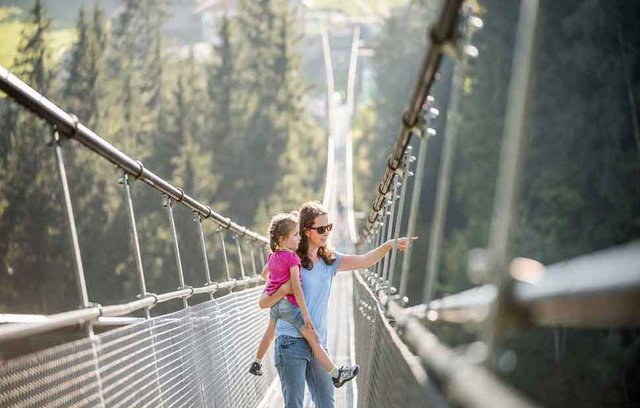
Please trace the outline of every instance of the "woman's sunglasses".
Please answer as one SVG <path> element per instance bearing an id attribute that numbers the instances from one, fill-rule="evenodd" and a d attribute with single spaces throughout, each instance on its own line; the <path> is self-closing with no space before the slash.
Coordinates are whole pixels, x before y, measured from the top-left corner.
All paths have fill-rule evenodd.
<path id="1" fill-rule="evenodd" d="M 308 229 L 312 229 L 317 231 L 320 234 L 324 234 L 326 230 L 327 231 L 331 231 L 333 226 L 333 224 L 328 224 L 328 225 L 316 227 L 308 227 Z"/>

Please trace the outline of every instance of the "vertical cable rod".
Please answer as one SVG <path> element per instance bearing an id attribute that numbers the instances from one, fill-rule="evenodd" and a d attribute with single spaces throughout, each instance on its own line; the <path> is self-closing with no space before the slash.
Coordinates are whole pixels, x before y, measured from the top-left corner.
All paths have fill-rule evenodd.
<path id="1" fill-rule="evenodd" d="M 539 0 L 521 0 L 520 11 L 516 34 L 514 55 L 508 92 L 507 106 L 494 203 L 493 214 L 489 236 L 489 246 L 490 264 L 495 272 L 488 276 L 489 281 L 498 287 L 498 297 L 491 306 L 489 318 L 483 334 L 490 356 L 489 361 L 493 360 L 495 345 L 496 333 L 499 329 L 499 313 L 502 305 L 505 301 L 504 291 L 509 280 L 507 265 L 508 245 L 515 228 L 515 217 L 520 177 L 526 145 L 526 130 L 532 81 L 532 69 L 534 60 L 535 44 L 539 23 Z"/>
<path id="2" fill-rule="evenodd" d="M 387 242 L 391 241 L 394 234 L 394 226 L 396 207 L 396 203 L 399 198 L 397 192 L 398 188 L 401 184 L 399 180 L 397 180 L 398 176 L 396 175 L 393 182 L 393 186 L 390 201 L 389 199 L 390 207 L 390 211 L 388 215 L 387 228 L 387 233 L 386 240 Z M 387 281 L 389 269 L 389 264 L 393 256 L 393 252 L 395 252 L 395 243 L 391 250 L 384 255 L 384 265 L 382 273 L 382 279 L 385 285 L 389 288 L 391 284 Z"/>
<path id="3" fill-rule="evenodd" d="M 227 281 L 231 281 L 230 271 L 230 267 L 229 265 L 225 242 L 223 229 L 220 226 L 217 230 L 220 236 L 221 245 L 222 249 L 223 257 L 224 262 Z"/>
<path id="4" fill-rule="evenodd" d="M 124 171 L 121 179 L 123 186 L 124 193 L 127 206 L 128 215 L 131 237 L 131 242 L 133 247 L 137 274 L 140 291 L 140 297 L 143 297 L 147 295 L 146 281 L 145 279 L 138 233 L 137 229 L 130 185 L 128 173 Z M 150 318 L 150 309 L 149 307 L 144 310 L 146 320 Z"/>
<path id="5" fill-rule="evenodd" d="M 64 160 L 61 144 L 61 140 L 60 135 L 56 126 L 54 126 L 52 132 L 52 143 L 57 165 L 58 173 L 62 188 L 65 207 L 65 211 L 71 237 L 71 241 L 74 259 L 75 273 L 76 282 L 81 305 L 81 307 L 86 308 L 92 306 L 89 301 L 87 288 L 76 225 Z M 95 376 L 96 380 L 101 407 L 105 407 L 103 388 L 98 360 L 98 351 L 93 328 L 91 322 L 87 321 L 84 325 L 87 335 L 91 342 Z"/>
<path id="6" fill-rule="evenodd" d="M 412 154 L 412 146 L 408 146 L 403 160 L 403 167 L 401 179 L 401 190 L 395 224 L 394 243 L 390 262 L 389 275 L 389 281 L 387 291 L 387 295 L 389 295 L 392 287 L 395 273 L 395 266 L 397 254 L 397 244 L 402 226 L 402 221 L 409 177 L 413 176 L 410 170 L 410 166 L 416 158 Z"/>
<path id="7" fill-rule="evenodd" d="M 236 235 L 234 235 L 233 238 L 235 240 L 237 248 L 238 254 L 238 258 L 240 267 L 241 279 L 244 280 L 245 278 L 245 273 L 243 261 L 242 251 L 241 247 L 240 238 Z"/>
<path id="8" fill-rule="evenodd" d="M 251 263 L 253 274 L 254 276 L 258 276 L 258 274 L 255 259 L 255 253 L 253 245 L 250 244 L 250 251 Z"/>
<path id="9" fill-rule="evenodd" d="M 170 229 L 174 250 L 176 263 L 177 267 L 180 289 L 186 288 L 185 284 L 184 275 L 182 266 L 180 253 L 177 232 L 173 212 L 173 201 L 170 196 L 165 196 L 163 204 L 167 209 L 168 214 L 170 223 Z M 188 303 L 187 298 L 182 298 L 183 307 L 186 309 L 188 307 Z"/>
<path id="10" fill-rule="evenodd" d="M 431 223 L 429 244 L 425 268 L 426 274 L 423 289 L 423 299 L 427 305 L 432 300 L 433 290 L 438 272 L 448 204 L 452 169 L 453 165 L 457 135 L 459 130 L 458 117 L 463 89 L 467 63 L 467 59 L 463 56 L 455 66 L 453 75 L 450 106 L 447 111 L 447 128 L 444 134 L 444 145 L 442 149 L 436 189 L 435 205 Z"/>
<path id="11" fill-rule="evenodd" d="M 60 140 L 60 135 L 56 127 L 54 126 L 52 136 L 54 149 L 59 177 L 61 182 L 65 207 L 65 211 L 71 237 L 71 244 L 74 258 L 75 274 L 77 288 L 81 306 L 85 308 L 90 306 L 87 289 L 77 230 L 72 203 Z"/>
<path id="12" fill-rule="evenodd" d="M 411 198 L 407 232 L 407 236 L 411 237 L 415 236 L 415 232 L 418 214 L 418 207 L 421 195 L 428 142 L 430 136 L 435 136 L 436 133 L 434 129 L 428 127 L 427 121 L 424 121 L 421 129 L 414 128 L 413 130 L 419 141 L 419 146 L 417 160 L 416 171 Z M 415 243 L 409 240 L 403 259 L 399 292 L 400 297 L 403 298 L 406 294 L 409 271 L 411 263 L 412 254 Z M 432 104 L 434 100 L 432 96 L 427 96 L 427 103 L 423 108 L 423 113 L 428 110 L 428 105 Z"/>
<path id="13" fill-rule="evenodd" d="M 208 286 L 212 284 L 209 265 L 207 254 L 206 243 L 204 232 L 204 228 L 202 224 L 202 217 L 199 213 L 194 213 L 194 220 L 198 225 L 198 229 L 200 241 L 201 250 L 203 259 L 204 271 L 205 271 L 206 281 L 205 285 Z M 214 293 L 210 291 L 209 295 L 211 300 L 215 299 L 214 298 Z"/>

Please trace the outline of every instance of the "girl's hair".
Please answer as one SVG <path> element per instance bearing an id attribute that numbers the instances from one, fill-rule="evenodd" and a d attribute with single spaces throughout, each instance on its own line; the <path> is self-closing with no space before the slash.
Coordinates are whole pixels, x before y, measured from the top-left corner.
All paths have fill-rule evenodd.
<path id="1" fill-rule="evenodd" d="M 308 238 L 304 232 L 314 225 L 315 219 L 319 216 L 328 214 L 328 212 L 319 201 L 310 201 L 303 204 L 299 211 L 299 221 L 301 239 L 296 252 L 300 258 L 302 267 L 309 270 L 314 266 L 308 255 L 308 246 L 309 248 Z M 320 247 L 318 251 L 318 256 L 328 265 L 332 265 L 336 259 L 331 249 L 327 247 Z"/>
<path id="2" fill-rule="evenodd" d="M 274 253 L 278 248 L 278 246 L 282 238 L 286 238 L 294 229 L 298 223 L 298 213 L 294 211 L 289 213 L 279 213 L 272 217 L 269 226 L 270 248 Z"/>

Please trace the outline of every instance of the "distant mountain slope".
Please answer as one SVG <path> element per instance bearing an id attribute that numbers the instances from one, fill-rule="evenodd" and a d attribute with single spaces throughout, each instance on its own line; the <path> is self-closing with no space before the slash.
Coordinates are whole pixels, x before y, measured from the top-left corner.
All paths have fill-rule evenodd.
<path id="1" fill-rule="evenodd" d="M 48 15 L 52 18 L 53 22 L 54 28 L 73 28 L 75 23 L 79 8 L 83 5 L 88 8 L 92 7 L 96 0 L 41 0 L 46 9 Z M 0 0 L 0 7 L 14 6 L 20 8 L 26 12 L 34 6 L 34 0 Z M 117 0 L 100 0 L 100 4 L 108 13 L 116 9 L 117 4 Z"/>

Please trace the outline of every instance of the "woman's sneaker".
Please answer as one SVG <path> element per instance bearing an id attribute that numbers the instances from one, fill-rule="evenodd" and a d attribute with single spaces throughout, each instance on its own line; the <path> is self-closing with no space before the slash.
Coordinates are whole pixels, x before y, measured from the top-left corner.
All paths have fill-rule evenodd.
<path id="1" fill-rule="evenodd" d="M 359 365 L 354 365 L 352 366 L 343 366 L 339 369 L 339 373 L 338 377 L 332 377 L 333 384 L 337 388 L 341 387 L 345 383 L 351 380 L 357 376 L 359 372 Z"/>
<path id="2" fill-rule="evenodd" d="M 251 365 L 249 370 L 249 374 L 250 373 L 257 376 L 263 376 L 262 365 L 257 362 L 254 361 Z"/>

